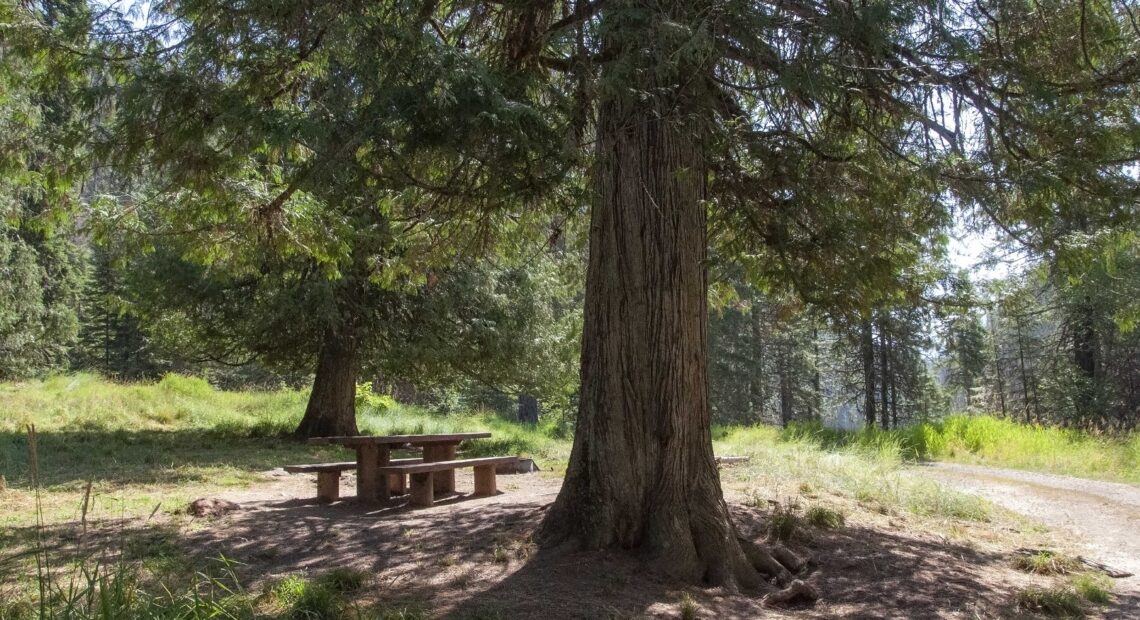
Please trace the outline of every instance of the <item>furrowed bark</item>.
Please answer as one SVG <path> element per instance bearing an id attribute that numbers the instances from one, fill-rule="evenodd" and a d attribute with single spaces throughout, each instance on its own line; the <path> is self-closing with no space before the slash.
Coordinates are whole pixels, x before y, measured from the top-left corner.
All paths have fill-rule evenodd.
<path id="1" fill-rule="evenodd" d="M 763 583 L 756 567 L 773 559 L 761 549 L 752 561 L 743 551 L 722 492 L 711 445 L 707 348 L 706 216 L 707 176 L 699 121 L 678 112 L 678 100 L 647 102 L 611 95 L 600 103 L 581 369 L 581 397 L 574 443 L 566 480 L 543 525 L 541 540 L 546 546 L 568 542 L 590 549 L 619 548 L 634 551 L 671 575 L 692 582 L 751 588 Z"/>

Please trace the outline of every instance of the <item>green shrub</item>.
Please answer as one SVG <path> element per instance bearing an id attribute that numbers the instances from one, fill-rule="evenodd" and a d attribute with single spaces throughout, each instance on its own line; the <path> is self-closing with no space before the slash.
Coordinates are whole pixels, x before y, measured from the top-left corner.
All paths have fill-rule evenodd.
<path id="1" fill-rule="evenodd" d="M 1095 604 L 1108 604 L 1111 600 L 1111 591 L 1112 587 L 1109 579 L 1103 575 L 1091 573 L 1084 573 L 1074 577 L 1072 582 L 1075 590 L 1083 599 Z"/>
<path id="2" fill-rule="evenodd" d="M 158 386 L 165 391 L 184 396 L 201 398 L 202 397 L 208 397 L 213 391 L 213 389 L 207 380 L 199 377 L 194 377 L 176 374 L 177 373 L 166 373 L 159 382 Z"/>
<path id="3" fill-rule="evenodd" d="M 798 505 L 791 503 L 780 505 L 776 505 L 769 515 L 768 524 L 768 532 L 770 536 L 780 541 L 788 541 L 802 534 L 803 520 L 799 513 Z"/>
<path id="4" fill-rule="evenodd" d="M 1014 557 L 1012 563 L 1013 567 L 1025 572 L 1046 575 L 1068 574 L 1079 570 L 1081 566 L 1080 562 L 1074 558 L 1048 550 L 1040 550 L 1032 553 L 1020 554 Z"/>
<path id="5" fill-rule="evenodd" d="M 808 524 L 821 529 L 835 529 L 845 526 L 845 517 L 841 512 L 824 506 L 815 505 L 808 508 L 805 513 L 805 519 Z"/>
<path id="6" fill-rule="evenodd" d="M 312 581 L 298 575 L 290 575 L 277 584 L 273 590 L 273 596 L 279 606 L 284 608 L 288 617 L 297 620 L 334 620 L 341 617 L 344 604 L 340 594 L 324 581 L 319 579 Z"/>

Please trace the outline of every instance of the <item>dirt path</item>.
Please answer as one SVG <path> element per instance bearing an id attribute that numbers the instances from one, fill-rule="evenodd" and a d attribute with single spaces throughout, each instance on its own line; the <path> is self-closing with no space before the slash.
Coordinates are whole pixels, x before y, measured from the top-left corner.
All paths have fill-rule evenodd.
<path id="1" fill-rule="evenodd" d="M 1117 591 L 1140 592 L 1140 487 L 1130 485 L 1022 471 L 936 462 L 916 469 L 922 473 L 960 490 L 981 496 L 996 504 L 1040 522 L 1064 536 L 1060 541 L 1085 557 L 1134 574 L 1128 578 L 1115 580 Z"/>

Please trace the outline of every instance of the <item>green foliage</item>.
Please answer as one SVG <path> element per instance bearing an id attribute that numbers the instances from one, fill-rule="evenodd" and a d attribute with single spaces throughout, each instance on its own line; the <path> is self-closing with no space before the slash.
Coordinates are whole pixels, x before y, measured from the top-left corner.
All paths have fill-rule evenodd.
<path id="1" fill-rule="evenodd" d="M 922 482 L 915 485 L 910 491 L 906 500 L 906 507 L 911 513 L 922 516 L 933 516 L 948 517 L 967 521 L 986 522 L 992 520 L 992 507 L 987 501 L 972 495 L 950 492 L 940 485 L 930 482 Z"/>
<path id="2" fill-rule="evenodd" d="M 767 426 L 748 427 L 719 427 L 714 436 L 714 449 L 719 454 L 745 455 L 751 457 L 749 463 L 722 470 L 722 475 L 756 482 L 761 488 L 784 489 L 792 493 L 800 492 L 804 485 L 853 498 L 873 510 L 889 513 L 905 511 L 927 518 L 985 521 L 991 519 L 991 508 L 984 500 L 958 493 L 905 472 L 898 443 L 878 440 L 868 444 L 822 444 L 811 436 L 790 437 L 785 430 Z M 753 499 L 761 507 L 767 503 L 760 498 Z M 793 517 L 803 518 L 792 510 Z"/>
<path id="3" fill-rule="evenodd" d="M 1102 574 L 1096 573 L 1083 573 L 1075 576 L 1072 580 L 1073 586 L 1078 595 L 1085 600 L 1091 603 L 1102 605 L 1110 603 L 1111 599 L 1112 584 L 1110 579 Z"/>
<path id="4" fill-rule="evenodd" d="M 700 609 L 694 598 L 687 591 L 680 596 L 679 607 L 680 617 L 684 620 L 696 620 L 699 616 Z"/>
<path id="5" fill-rule="evenodd" d="M 1081 568 L 1080 560 L 1048 550 L 1040 550 L 1030 554 L 1019 554 L 1012 560 L 1012 565 L 1019 570 L 1042 575 L 1052 575 L 1067 574 L 1075 572 Z"/>
<path id="6" fill-rule="evenodd" d="M 0 26 L 5 34 L 0 49 L 4 61 L 0 63 L 0 380 L 30 376 L 62 368 L 79 329 L 77 311 L 86 276 L 86 256 L 66 218 L 76 207 L 85 154 L 80 146 L 85 118 L 78 108 L 84 83 L 89 79 L 76 58 L 49 44 L 49 38 L 63 44 L 81 43 L 90 15 L 84 2 L 67 1 L 28 4 L 7 2 L 0 5 Z"/>
<path id="7" fill-rule="evenodd" d="M 336 569 L 315 579 L 310 579 L 297 575 L 290 575 L 279 582 L 272 588 L 271 595 L 274 606 L 284 611 L 283 617 L 295 620 L 337 620 L 348 617 L 348 608 L 344 595 L 359 589 L 364 584 L 364 575 L 358 571 L 353 571 L 346 569 Z"/>
<path id="8" fill-rule="evenodd" d="M 235 563 L 220 555 L 208 570 L 195 572 L 189 579 L 151 574 L 142 564 L 126 562 L 109 563 L 93 558 L 82 559 L 76 566 L 43 565 L 36 578 L 42 594 L 37 601 L 15 600 L 0 601 L 0 618 L 7 620 L 118 620 L 128 618 L 152 618 L 158 620 L 193 620 L 211 618 L 237 619 L 254 617 L 252 598 L 244 592 L 234 570 Z M 69 576 L 52 571 L 72 571 Z"/>
<path id="9" fill-rule="evenodd" d="M 1043 614 L 1050 617 L 1063 618 L 1085 618 L 1085 610 L 1078 595 L 1071 589 L 1058 587 L 1048 588 L 1031 587 L 1018 591 L 1017 596 L 1017 604 L 1019 608 L 1028 611 Z"/>
<path id="10" fill-rule="evenodd" d="M 952 416 L 941 421 L 913 425 L 890 431 L 867 429 L 849 431 L 827 428 L 817 423 L 796 423 L 780 431 L 784 441 L 806 441 L 828 449 L 850 449 L 870 453 L 889 453 L 906 460 L 949 460 L 1108 479 L 1130 481 L 1140 480 L 1140 462 L 1137 458 L 1140 433 L 1117 438 L 1074 430 L 1023 424 L 988 416 Z"/>
<path id="11" fill-rule="evenodd" d="M 369 410 L 379 413 L 395 408 L 398 404 L 390 395 L 374 393 L 372 383 L 358 383 L 356 386 L 356 408 L 358 412 L 365 410 Z"/>
<path id="12" fill-rule="evenodd" d="M 804 519 L 800 512 L 800 506 L 792 501 L 775 505 L 768 515 L 767 528 L 768 535 L 777 541 L 788 541 L 805 535 L 804 528 Z"/>
<path id="13" fill-rule="evenodd" d="M 825 506 L 817 505 L 813 505 L 808 507 L 805 513 L 805 521 L 811 526 L 822 529 L 835 529 L 843 527 L 846 521 L 844 514 L 834 509 Z"/>

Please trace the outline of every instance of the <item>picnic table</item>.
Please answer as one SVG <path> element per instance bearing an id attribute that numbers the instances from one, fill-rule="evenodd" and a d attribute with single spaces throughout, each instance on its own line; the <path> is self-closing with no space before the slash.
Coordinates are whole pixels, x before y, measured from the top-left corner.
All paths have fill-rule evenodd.
<path id="1" fill-rule="evenodd" d="M 387 500 L 390 494 L 389 476 L 400 475 L 398 485 L 402 488 L 403 474 L 382 474 L 380 467 L 390 467 L 392 448 L 413 447 L 422 449 L 422 463 L 454 462 L 458 445 L 465 440 L 491 437 L 491 432 L 468 432 L 464 433 L 378 436 L 339 436 L 310 438 L 308 443 L 323 445 L 340 445 L 356 451 L 356 472 L 357 496 L 360 501 L 371 503 Z M 455 469 L 440 470 L 432 476 L 431 486 L 434 494 L 455 492 Z"/>

